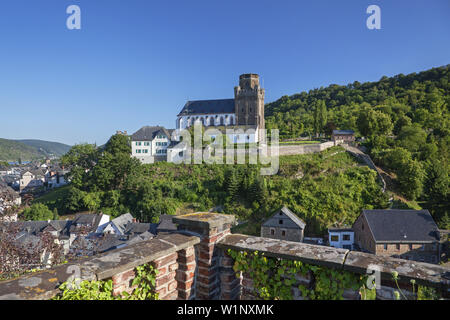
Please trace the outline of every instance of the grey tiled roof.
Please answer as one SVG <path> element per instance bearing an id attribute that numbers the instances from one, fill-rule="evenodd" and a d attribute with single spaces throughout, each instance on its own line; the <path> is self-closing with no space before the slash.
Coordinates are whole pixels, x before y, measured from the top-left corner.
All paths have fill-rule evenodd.
<path id="1" fill-rule="evenodd" d="M 263 223 L 263 227 L 269 227 L 290 228 L 296 228 L 305 229 L 306 223 L 286 207 L 285 206 L 275 212 L 270 218 Z M 283 222 L 280 224 L 280 220 Z"/>
<path id="2" fill-rule="evenodd" d="M 111 222 L 112 223 L 118 228 L 120 232 L 124 233 L 128 225 L 133 222 L 133 216 L 129 213 L 125 213 L 113 219 Z"/>
<path id="3" fill-rule="evenodd" d="M 139 242 L 149 240 L 156 236 L 150 232 L 147 231 L 143 233 L 135 236 L 129 240 L 127 241 L 127 245 L 129 245 L 134 244 Z"/>
<path id="4" fill-rule="evenodd" d="M 207 114 L 230 113 L 235 113 L 235 99 L 219 99 L 217 100 L 204 100 L 188 101 L 178 115 Z"/>
<path id="5" fill-rule="evenodd" d="M 439 240 L 439 233 L 438 228 L 428 210 L 416 210 L 384 209 L 382 210 L 363 210 L 362 214 L 363 214 L 369 226 L 369 228 L 376 242 L 434 242 Z"/>
<path id="6" fill-rule="evenodd" d="M 30 234 L 24 231 L 18 234 L 15 238 L 16 243 L 20 245 L 23 249 L 27 250 L 29 253 L 33 253 L 35 249 L 39 249 L 42 245 L 43 244 L 41 240 L 38 236 Z"/>
<path id="7" fill-rule="evenodd" d="M 171 137 L 171 133 L 168 130 L 161 126 L 145 126 L 140 129 L 134 133 L 132 134 L 131 139 L 133 141 L 150 141 L 154 139 L 156 135 L 158 135 L 160 132 L 165 134 L 169 139 L 169 141 Z"/>
<path id="8" fill-rule="evenodd" d="M 352 130 L 333 130 L 332 134 L 334 135 L 337 134 L 354 134 L 354 131 Z"/>
<path id="9" fill-rule="evenodd" d="M 115 235 L 107 235 L 103 237 L 96 249 L 97 252 L 101 253 L 118 248 L 118 247 L 123 245 L 127 243 L 127 241 L 119 236 Z"/>
<path id="10" fill-rule="evenodd" d="M 151 229 L 151 225 L 153 224 L 147 223 L 131 222 L 133 223 L 128 224 L 124 231 L 125 234 L 130 235 L 139 234 L 143 233 L 147 231 L 152 231 Z"/>
<path id="11" fill-rule="evenodd" d="M 18 221 L 19 229 L 19 230 L 24 231 L 25 231 L 30 234 L 37 234 L 41 232 L 42 232 L 42 230 L 48 226 L 48 222 L 46 221 L 20 221 L 19 223 Z"/>
<path id="12" fill-rule="evenodd" d="M 80 227 L 85 226 L 83 227 L 88 227 L 91 232 L 94 232 L 97 228 L 99 224 L 102 217 L 102 214 L 77 214 L 73 221 L 72 222 L 69 230 L 70 232 L 74 232 Z"/>
<path id="13" fill-rule="evenodd" d="M 175 231 L 177 230 L 177 226 L 172 222 L 172 218 L 175 216 L 166 214 L 164 215 L 160 215 L 159 219 L 159 223 L 157 227 L 157 232 L 168 232 Z"/>

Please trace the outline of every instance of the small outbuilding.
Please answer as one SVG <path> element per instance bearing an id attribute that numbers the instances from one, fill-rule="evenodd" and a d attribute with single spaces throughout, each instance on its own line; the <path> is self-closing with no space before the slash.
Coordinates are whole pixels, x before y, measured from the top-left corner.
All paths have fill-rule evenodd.
<path id="1" fill-rule="evenodd" d="M 303 242 L 304 235 L 304 231 L 306 223 L 295 214 L 291 211 L 284 205 L 282 208 L 274 212 L 271 217 L 264 222 L 261 227 L 261 237 L 271 238 L 290 241 Z"/>
<path id="2" fill-rule="evenodd" d="M 355 141 L 355 135 L 353 130 L 333 130 L 332 135 L 332 140 L 335 141 L 341 140 L 345 142 L 351 142 Z"/>

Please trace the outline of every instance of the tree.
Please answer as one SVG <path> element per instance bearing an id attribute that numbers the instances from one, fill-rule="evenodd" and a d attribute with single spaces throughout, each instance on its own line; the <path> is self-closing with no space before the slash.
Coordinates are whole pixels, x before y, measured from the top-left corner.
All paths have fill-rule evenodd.
<path id="1" fill-rule="evenodd" d="M 33 220 L 38 221 L 42 221 L 51 220 L 54 216 L 53 212 L 45 205 L 40 203 L 35 203 L 37 204 L 34 204 L 30 207 L 24 209 L 22 213 L 24 219 L 27 221 Z"/>
<path id="2" fill-rule="evenodd" d="M 131 156 L 131 148 L 128 137 L 120 134 L 116 134 L 111 137 L 107 143 L 104 150 L 99 157 L 98 162 L 92 170 L 93 184 L 94 188 L 90 188 L 95 191 L 98 190 L 106 191 L 113 190 L 121 190 L 125 183 L 127 177 L 140 166 L 139 160 Z"/>
<path id="3" fill-rule="evenodd" d="M 327 123 L 324 128 L 324 131 L 327 136 L 331 136 L 333 131 L 337 129 L 337 127 L 334 122 L 331 121 L 327 122 Z"/>
<path id="4" fill-rule="evenodd" d="M 423 167 L 421 163 L 415 160 L 407 160 L 409 161 L 404 161 L 398 171 L 398 181 L 400 185 L 402 193 L 410 199 L 414 200 L 420 197 L 422 193 L 423 189 L 423 182 L 425 177 L 425 173 Z"/>
<path id="5" fill-rule="evenodd" d="M 53 209 L 53 213 L 52 220 L 58 220 L 59 218 L 58 211 L 56 207 Z"/>
<path id="6" fill-rule="evenodd" d="M 65 200 L 64 206 L 67 211 L 71 212 L 75 212 L 85 208 L 84 203 L 83 205 L 83 200 L 86 194 L 87 193 L 75 187 L 71 186 L 68 192 L 68 196 Z"/>
<path id="7" fill-rule="evenodd" d="M 84 196 L 83 201 L 84 206 L 88 208 L 89 210 L 94 212 L 98 210 L 100 208 L 101 204 L 101 192 L 89 192 Z"/>
<path id="8" fill-rule="evenodd" d="M 79 144 L 72 147 L 66 154 L 61 157 L 61 164 L 70 168 L 70 172 L 66 175 L 65 179 L 70 179 L 72 184 L 76 187 L 81 189 L 89 184 L 87 182 L 91 171 L 97 162 L 99 154 L 95 144 Z"/>
<path id="9" fill-rule="evenodd" d="M 393 132 L 395 135 L 398 135 L 403 127 L 408 126 L 410 126 L 412 122 L 410 117 L 409 119 L 409 117 L 405 115 L 401 115 L 395 123 L 394 127 Z"/>
<path id="10" fill-rule="evenodd" d="M 402 128 L 397 137 L 398 145 L 412 152 L 417 152 L 426 142 L 427 135 L 425 131 L 417 125 L 412 125 L 410 126 L 406 126 Z"/>
<path id="11" fill-rule="evenodd" d="M 322 100 L 317 100 L 315 104 L 314 113 L 314 131 L 317 136 L 322 133 L 324 132 L 324 128 L 327 122 L 327 109 L 324 101 Z"/>
<path id="12" fill-rule="evenodd" d="M 449 196 L 449 191 L 450 181 L 448 173 L 448 166 L 446 163 L 439 160 L 435 158 L 432 158 L 427 161 L 426 166 L 426 176 L 424 186 L 424 192 L 428 201 L 436 203 L 445 204 L 449 205 L 450 201 Z"/>
<path id="13" fill-rule="evenodd" d="M 390 116 L 378 110 L 374 110 L 371 108 L 365 108 L 360 111 L 358 119 L 358 128 L 360 132 L 363 136 L 371 136 L 379 134 L 389 134 L 392 130 L 393 127 Z"/>

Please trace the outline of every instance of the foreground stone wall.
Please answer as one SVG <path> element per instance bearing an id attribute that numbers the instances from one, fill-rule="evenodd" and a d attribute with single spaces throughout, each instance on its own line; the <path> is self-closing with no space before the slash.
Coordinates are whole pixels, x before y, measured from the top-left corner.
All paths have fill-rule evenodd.
<path id="1" fill-rule="evenodd" d="M 394 271 L 398 273 L 400 287 L 406 296 L 412 296 L 410 280 L 414 279 L 417 284 L 435 288 L 448 298 L 450 283 L 450 269 L 437 265 L 387 257 L 378 256 L 371 254 L 330 247 L 265 238 L 235 234 L 227 237 L 217 245 L 225 252 L 229 249 L 240 251 L 259 252 L 268 257 L 300 261 L 308 264 L 352 272 L 358 274 L 367 274 L 369 270 L 379 269 L 381 287 L 377 291 L 377 299 L 394 299 L 394 292 L 398 289 L 392 277 Z M 305 275 L 300 274 L 296 275 L 297 282 L 292 287 L 293 299 L 303 299 L 297 285 L 302 284 L 309 288 L 315 284 L 311 274 Z M 241 277 L 241 299 L 255 299 L 254 289 L 251 277 L 244 273 Z M 360 299 L 358 291 L 348 289 L 344 291 L 343 299 Z"/>
<path id="2" fill-rule="evenodd" d="M 410 286 L 409 282 L 412 278 L 419 284 L 435 287 L 448 296 L 450 270 L 441 266 L 381 256 L 335 248 L 281 240 L 235 234 L 229 232 L 235 221 L 234 216 L 207 212 L 177 216 L 172 219 L 178 226 L 178 232 L 165 235 L 89 258 L 79 262 L 67 264 L 43 271 L 26 275 L 14 280 L 0 282 L 0 299 L 49 299 L 59 293 L 58 286 L 72 276 L 84 280 L 103 280 L 112 279 L 114 294 L 124 291 L 131 292 L 134 288 L 130 285 L 135 276 L 134 270 L 138 266 L 150 263 L 158 270 L 155 290 L 163 300 L 181 299 L 179 300 L 195 299 L 199 300 L 218 299 L 234 300 L 239 299 L 255 299 L 253 284 L 248 274 L 237 276 L 233 269 L 234 261 L 227 253 L 228 249 L 243 251 L 259 251 L 269 257 L 302 261 L 309 264 L 353 272 L 359 274 L 365 274 L 368 268 L 379 266 L 381 277 L 381 289 L 376 291 L 378 299 L 392 299 L 396 286 L 392 281 L 391 273 L 395 271 L 399 273 L 400 285 L 406 292 Z M 311 275 L 297 275 L 297 284 L 314 285 L 314 280 Z M 344 299 L 360 299 L 357 291 L 345 290 Z M 303 299 L 298 289 L 292 287 L 294 299 Z"/>

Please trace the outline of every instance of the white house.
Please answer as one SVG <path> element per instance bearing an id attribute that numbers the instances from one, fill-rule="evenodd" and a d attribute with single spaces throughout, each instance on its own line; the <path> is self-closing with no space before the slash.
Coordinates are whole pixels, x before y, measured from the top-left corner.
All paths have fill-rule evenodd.
<path id="1" fill-rule="evenodd" d="M 153 163 L 156 161 L 167 161 L 167 150 L 170 145 L 171 141 L 171 131 L 173 130 L 168 130 L 163 127 L 159 126 L 144 126 L 136 132 L 131 136 L 132 156 L 137 158 L 143 163 Z"/>
<path id="2" fill-rule="evenodd" d="M 353 249 L 354 241 L 354 233 L 353 229 L 349 228 L 330 228 L 328 229 L 329 237 L 329 245 L 333 247 L 340 248 L 349 249 L 349 250 Z"/>

